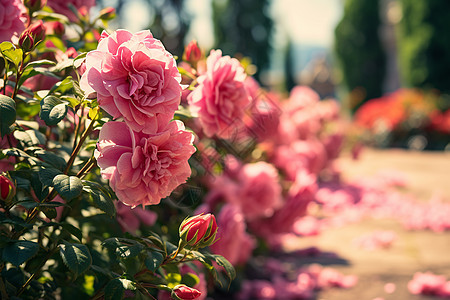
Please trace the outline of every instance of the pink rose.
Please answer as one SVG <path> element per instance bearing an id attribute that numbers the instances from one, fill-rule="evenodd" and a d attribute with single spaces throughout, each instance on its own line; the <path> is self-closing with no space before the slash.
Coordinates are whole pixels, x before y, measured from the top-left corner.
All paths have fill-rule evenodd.
<path id="1" fill-rule="evenodd" d="M 147 30 L 133 34 L 126 30 L 117 30 L 109 36 L 106 32 L 102 33 L 97 50 L 88 53 L 86 59 L 86 70 L 82 77 L 80 85 L 88 95 L 96 91 L 99 106 L 116 119 L 122 117 L 133 131 L 142 131 L 146 133 L 153 133 L 164 127 L 172 118 L 179 105 L 181 95 L 180 76 L 173 56 L 167 51 L 159 40 L 153 38 L 152 34 Z"/>
<path id="2" fill-rule="evenodd" d="M 192 268 L 185 264 L 183 264 L 180 268 L 180 274 L 183 275 L 190 273 L 194 274 L 198 276 L 200 282 L 192 287 L 197 290 L 202 294 L 196 299 L 201 300 L 205 300 L 207 297 L 207 282 L 203 273 L 200 273 L 196 274 Z M 157 299 L 160 300 L 170 300 L 172 299 L 169 292 L 161 290 L 158 292 L 158 296 Z"/>
<path id="3" fill-rule="evenodd" d="M 217 221 L 219 229 L 217 235 L 218 241 L 209 248 L 215 253 L 224 256 L 231 264 L 236 265 L 246 263 L 249 257 L 250 257 L 255 246 L 255 241 L 246 231 L 246 227 L 243 215 L 238 206 L 231 204 L 225 204 L 222 208 L 218 216 Z"/>
<path id="4" fill-rule="evenodd" d="M 297 173 L 294 184 L 290 188 L 284 205 L 273 214 L 269 219 L 259 220 L 250 224 L 252 229 L 260 235 L 265 237 L 266 239 L 272 237 L 269 235 L 290 232 L 295 221 L 305 215 L 309 203 L 313 201 L 317 190 L 316 177 L 302 170 Z"/>
<path id="5" fill-rule="evenodd" d="M 285 172 L 288 178 L 294 179 L 299 169 L 305 169 L 314 174 L 318 174 L 325 167 L 327 160 L 327 154 L 323 144 L 318 139 L 311 139 L 309 140 L 299 140 L 289 145 L 283 145 L 276 148 L 273 160 L 274 164 Z"/>
<path id="6" fill-rule="evenodd" d="M 95 0 L 48 0 L 47 5 L 52 8 L 54 12 L 67 16 L 71 22 L 75 22 L 79 19 L 78 18 L 72 11 L 69 7 L 69 4 L 73 5 L 76 9 L 83 11 L 87 11 L 92 7 L 95 5 Z"/>
<path id="7" fill-rule="evenodd" d="M 141 208 L 142 207 L 136 207 L 133 209 L 127 206 L 120 202 L 116 202 L 117 220 L 123 231 L 126 232 L 135 233 L 142 223 L 143 225 L 152 226 L 156 222 L 157 216 L 155 212 Z"/>
<path id="8" fill-rule="evenodd" d="M 185 182 L 191 173 L 188 158 L 196 151 L 192 145 L 193 135 L 185 130 L 182 122 L 176 121 L 171 122 L 162 130 L 152 135 L 135 132 L 125 123 L 111 121 L 102 126 L 99 136 L 98 149 L 95 154 L 103 179 L 110 179 L 110 185 L 115 192 L 119 200 L 125 204 L 134 207 L 140 204 L 145 205 L 159 204 L 161 198 L 167 197 L 176 187 Z"/>
<path id="9" fill-rule="evenodd" d="M 245 164 L 240 171 L 237 178 L 237 186 L 235 198 L 229 200 L 235 204 L 239 205 L 246 219 L 253 219 L 261 217 L 270 217 L 276 209 L 282 205 L 281 194 L 281 187 L 279 183 L 279 179 L 277 169 L 272 165 L 262 161 L 251 164 Z"/>
<path id="10" fill-rule="evenodd" d="M 27 10 L 22 1 L 20 0 L 0 0 L 0 42 L 7 41 L 17 42 L 19 36 L 25 28 L 25 23 L 27 19 Z"/>
<path id="11" fill-rule="evenodd" d="M 242 127 L 243 123 L 242 118 L 244 114 L 244 110 L 250 102 L 250 98 L 244 85 L 246 75 L 243 68 L 237 59 L 226 56 L 222 56 L 221 50 L 211 50 L 209 57 L 207 59 L 207 72 L 198 78 L 199 86 L 188 96 L 188 100 L 192 114 L 197 115 L 204 132 L 209 137 L 215 135 L 221 138 L 230 138 L 238 127 Z"/>

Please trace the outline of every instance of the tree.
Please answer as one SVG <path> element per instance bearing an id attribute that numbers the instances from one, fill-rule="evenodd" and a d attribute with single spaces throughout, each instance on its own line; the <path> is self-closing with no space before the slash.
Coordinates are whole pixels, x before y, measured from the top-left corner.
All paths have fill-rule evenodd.
<path id="1" fill-rule="evenodd" d="M 255 75 L 256 79 L 259 79 L 260 71 L 269 66 L 270 42 L 269 38 L 272 30 L 272 19 L 268 16 L 269 4 L 269 0 L 242 0 L 238 1 L 222 0 L 213 0 L 213 17 L 215 33 L 215 47 L 223 50 L 224 54 L 233 55 L 239 53 L 252 59 L 252 63 L 257 66 L 257 71 Z"/>
<path id="2" fill-rule="evenodd" d="M 371 0 L 367 1 L 355 0 L 347 0 L 345 4 L 344 15 L 342 19 L 335 30 L 335 51 L 340 64 L 343 76 L 343 82 L 350 93 L 357 91 L 359 97 L 358 102 L 351 107 L 354 110 L 358 107 L 366 100 L 378 97 L 382 95 L 382 86 L 385 73 L 385 54 L 378 34 L 381 21 L 379 15 L 379 0 Z"/>
<path id="3" fill-rule="evenodd" d="M 446 1 L 432 0 L 401 0 L 403 17 L 399 25 L 399 57 L 403 79 L 407 85 L 414 87 L 425 88 L 434 88 L 446 93 L 450 93 L 450 37 L 447 30 L 450 26 L 450 2 Z"/>

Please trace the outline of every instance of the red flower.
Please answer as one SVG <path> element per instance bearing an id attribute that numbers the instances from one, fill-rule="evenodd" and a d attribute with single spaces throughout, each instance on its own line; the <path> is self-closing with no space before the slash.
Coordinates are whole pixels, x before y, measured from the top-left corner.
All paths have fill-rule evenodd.
<path id="1" fill-rule="evenodd" d="M 201 292 L 193 288 L 191 288 L 187 286 L 181 285 L 177 285 L 172 291 L 172 297 L 175 297 L 176 299 L 185 300 L 196 299 L 200 297 L 201 296 Z"/>

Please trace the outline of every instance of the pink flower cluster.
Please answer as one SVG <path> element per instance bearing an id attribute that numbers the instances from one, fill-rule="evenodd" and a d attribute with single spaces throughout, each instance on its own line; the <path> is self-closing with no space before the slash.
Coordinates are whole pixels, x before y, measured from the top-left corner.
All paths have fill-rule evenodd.
<path id="1" fill-rule="evenodd" d="M 216 136 L 226 139 L 230 138 L 242 124 L 242 118 L 244 114 L 244 109 L 250 104 L 250 99 L 244 84 L 246 76 L 243 68 L 237 59 L 226 56 L 222 56 L 221 50 L 212 50 L 206 61 L 207 68 L 206 73 L 202 75 L 198 78 L 198 86 L 188 97 L 191 112 L 198 117 L 204 133 L 209 137 Z"/>
<path id="2" fill-rule="evenodd" d="M 100 107 L 119 121 L 108 122 L 102 127 L 95 156 L 100 167 L 103 178 L 110 180 L 110 185 L 120 201 L 129 206 L 158 204 L 162 198 L 167 197 L 179 185 L 185 182 L 191 171 L 187 160 L 196 149 L 192 146 L 193 135 L 185 130 L 183 123 L 179 121 L 171 121 L 180 101 L 181 94 L 180 77 L 174 58 L 163 46 L 159 40 L 154 39 L 149 30 L 133 34 L 125 30 L 118 30 L 110 35 L 103 31 L 97 50 L 89 52 L 86 57 L 86 70 L 83 75 L 80 84 L 88 96 L 96 95 Z"/>
<path id="3" fill-rule="evenodd" d="M 358 278 L 353 275 L 344 275 L 336 270 L 331 268 L 325 268 L 319 265 L 312 265 L 298 271 L 294 281 L 287 279 L 279 274 L 272 275 L 270 281 L 264 280 L 252 280 L 244 281 L 242 289 L 238 296 L 239 300 L 256 299 L 272 300 L 281 299 L 313 299 L 317 291 L 334 287 L 343 288 L 350 288 L 356 285 Z"/>
<path id="4" fill-rule="evenodd" d="M 17 42 L 18 38 L 21 33 L 25 28 L 25 23 L 27 19 L 27 10 L 22 1 L 20 0 L 0 0 L 0 43 L 4 41 L 8 41 Z"/>
<path id="5" fill-rule="evenodd" d="M 414 275 L 412 280 L 408 282 L 408 289 L 412 294 L 417 295 L 421 294 L 426 295 L 431 295 L 443 297 L 445 298 L 450 297 L 450 281 L 447 281 L 445 276 L 440 275 L 436 275 L 431 272 L 426 272 L 424 273 L 420 272 L 416 272 Z"/>

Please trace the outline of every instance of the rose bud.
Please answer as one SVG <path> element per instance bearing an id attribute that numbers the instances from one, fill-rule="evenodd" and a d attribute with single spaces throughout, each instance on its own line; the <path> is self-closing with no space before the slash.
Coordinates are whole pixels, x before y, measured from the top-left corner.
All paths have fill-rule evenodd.
<path id="1" fill-rule="evenodd" d="M 0 174 L 0 200 L 5 202 L 9 202 L 14 196 L 16 191 L 16 188 L 10 177 L 5 173 Z"/>
<path id="2" fill-rule="evenodd" d="M 201 296 L 201 292 L 193 288 L 183 285 L 178 285 L 173 288 L 171 296 L 175 299 L 186 300 L 199 298 Z"/>
<path id="3" fill-rule="evenodd" d="M 33 50 L 37 44 L 45 38 L 45 28 L 42 20 L 39 20 L 28 27 L 21 35 L 19 39 L 19 45 L 23 50 L 27 52 Z"/>
<path id="4" fill-rule="evenodd" d="M 100 11 L 99 19 L 104 20 L 110 20 L 114 18 L 115 18 L 116 14 L 116 10 L 112 7 L 106 7 Z"/>
<path id="5" fill-rule="evenodd" d="M 202 57 L 202 53 L 200 49 L 196 40 L 192 40 L 185 48 L 184 54 L 183 56 L 183 60 L 190 62 L 192 64 L 196 64 Z"/>
<path id="6" fill-rule="evenodd" d="M 185 219 L 181 224 L 179 230 L 180 234 L 180 238 L 185 245 L 195 248 L 205 247 L 210 245 L 214 243 L 218 228 L 216 222 L 214 215 L 210 214 L 205 215 L 201 214 L 196 216 Z"/>

